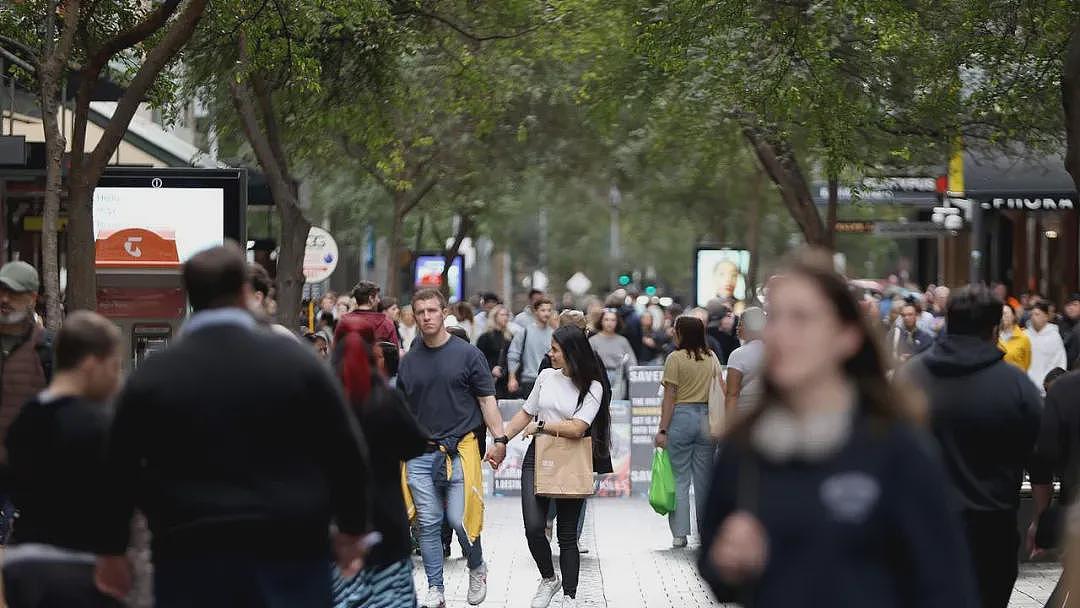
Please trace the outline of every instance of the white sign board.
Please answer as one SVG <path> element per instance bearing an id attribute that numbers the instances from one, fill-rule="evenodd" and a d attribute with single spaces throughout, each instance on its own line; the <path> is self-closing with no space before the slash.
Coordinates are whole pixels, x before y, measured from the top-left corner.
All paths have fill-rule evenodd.
<path id="1" fill-rule="evenodd" d="M 339 255 L 338 247 L 331 234 L 322 228 L 313 226 L 309 232 L 305 252 L 303 271 L 307 283 L 319 283 L 328 279 L 337 267 Z"/>
<path id="2" fill-rule="evenodd" d="M 587 276 L 581 272 L 576 272 L 566 283 L 566 287 L 575 295 L 580 297 L 586 294 L 592 285 L 591 280 L 589 280 Z"/>

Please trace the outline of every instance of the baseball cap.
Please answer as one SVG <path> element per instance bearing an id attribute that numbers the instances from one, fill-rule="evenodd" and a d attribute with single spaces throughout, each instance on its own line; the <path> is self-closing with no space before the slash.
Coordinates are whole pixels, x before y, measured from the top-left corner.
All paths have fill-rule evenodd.
<path id="1" fill-rule="evenodd" d="M 719 325 L 721 320 L 731 311 L 722 300 L 718 298 L 710 299 L 706 304 L 705 307 L 709 314 L 709 326 L 714 327 Z"/>
<path id="2" fill-rule="evenodd" d="M 40 286 L 38 273 L 33 266 L 23 261 L 14 261 L 3 265 L 0 269 L 0 284 L 10 290 L 18 293 L 37 292 Z"/>
<path id="3" fill-rule="evenodd" d="M 1066 301 L 1066 303 L 1068 303 L 1080 301 L 1080 292 L 1073 292 Z"/>
<path id="4" fill-rule="evenodd" d="M 763 310 L 757 307 L 749 307 L 741 314 L 741 320 L 744 328 L 749 331 L 758 332 L 764 330 L 766 323 L 766 316 Z"/>

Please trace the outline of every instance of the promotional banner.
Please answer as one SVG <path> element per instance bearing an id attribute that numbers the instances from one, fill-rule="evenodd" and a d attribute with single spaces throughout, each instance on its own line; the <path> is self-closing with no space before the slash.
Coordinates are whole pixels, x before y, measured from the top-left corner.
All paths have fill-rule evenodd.
<path id="1" fill-rule="evenodd" d="M 611 402 L 610 408 L 611 422 L 610 437 L 611 443 L 612 473 L 598 476 L 597 496 L 612 497 L 623 497 L 631 495 L 630 469 L 631 441 L 631 405 L 629 401 L 620 400 Z"/>
<path id="2" fill-rule="evenodd" d="M 531 439 L 522 439 L 520 435 L 509 442 L 505 459 L 499 469 L 491 475 L 492 481 L 491 485 L 485 484 L 486 490 L 490 487 L 490 493 L 499 496 L 520 496 L 521 464 Z M 499 400 L 498 405 L 504 424 L 508 423 L 524 404 L 524 400 L 517 399 Z M 484 468 L 486 476 L 491 473 L 491 468 L 485 464 Z M 492 440 L 489 432 L 488 443 L 491 446 Z"/>
<path id="3" fill-rule="evenodd" d="M 613 473 L 598 476 L 597 496 L 612 497 L 630 496 L 631 490 L 630 476 L 631 462 L 631 409 L 629 401 L 613 401 L 610 406 L 611 422 L 611 450 Z M 484 466 L 485 484 L 485 494 L 503 496 L 520 496 L 521 464 L 531 440 L 519 437 L 512 439 L 507 447 L 507 456 L 498 471 L 492 472 L 489 466 Z M 525 401 L 519 399 L 513 400 L 499 400 L 498 405 L 505 425 L 521 408 Z M 492 443 L 490 436 L 487 445 Z"/>
<path id="4" fill-rule="evenodd" d="M 635 366 L 630 368 L 629 376 L 631 415 L 630 477 L 633 494 L 647 496 L 651 476 L 651 466 L 654 447 L 654 438 L 658 430 L 661 411 L 663 366 Z"/>

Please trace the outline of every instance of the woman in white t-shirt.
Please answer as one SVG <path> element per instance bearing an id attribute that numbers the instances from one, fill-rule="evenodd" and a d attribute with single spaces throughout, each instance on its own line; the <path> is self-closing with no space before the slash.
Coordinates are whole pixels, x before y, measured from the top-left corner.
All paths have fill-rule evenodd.
<path id="1" fill-rule="evenodd" d="M 524 406 L 509 423 L 505 431 L 511 439 L 521 431 L 526 438 L 538 433 L 575 438 L 607 432 L 599 428 L 601 420 L 609 420 L 608 416 L 598 416 L 606 406 L 600 377 L 604 372 L 584 333 L 575 326 L 564 326 L 554 332 L 549 356 L 553 367 L 541 372 Z M 543 578 L 531 604 L 532 608 L 546 608 L 561 586 L 564 594 L 561 606 L 565 608 L 577 606 L 576 597 L 580 563 L 576 525 L 585 500 L 580 498 L 552 498 L 535 495 L 535 444 L 531 444 L 522 463 L 521 489 L 523 517 L 529 549 Z M 563 578 L 561 584 L 554 571 L 550 544 L 545 534 L 548 510 L 552 499 L 555 503 L 557 514 L 556 534 L 560 549 L 560 568 Z M 595 419 L 599 427 L 590 431 Z"/>

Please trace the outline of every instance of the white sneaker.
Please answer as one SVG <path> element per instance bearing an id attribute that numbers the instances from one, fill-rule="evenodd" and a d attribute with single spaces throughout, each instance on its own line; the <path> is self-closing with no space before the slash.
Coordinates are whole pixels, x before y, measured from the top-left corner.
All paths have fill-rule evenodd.
<path id="1" fill-rule="evenodd" d="M 485 563 L 474 570 L 469 570 L 469 588 L 467 601 L 471 605 L 475 606 L 480 604 L 486 599 L 487 587 L 487 568 Z"/>
<path id="2" fill-rule="evenodd" d="M 531 603 L 531 608 L 547 608 L 556 594 L 561 589 L 561 582 L 557 576 L 550 579 L 542 579 Z"/>
<path id="3" fill-rule="evenodd" d="M 688 543 L 687 537 L 683 536 L 673 537 L 673 542 L 672 544 L 673 548 L 683 548 L 687 547 Z"/>
<path id="4" fill-rule="evenodd" d="M 429 588 L 428 593 L 421 605 L 422 608 L 445 608 L 446 605 L 443 590 L 433 586 Z"/>
<path id="5" fill-rule="evenodd" d="M 564 595 L 562 599 L 561 608 L 577 608 L 578 606 L 576 599 L 569 596 Z"/>

